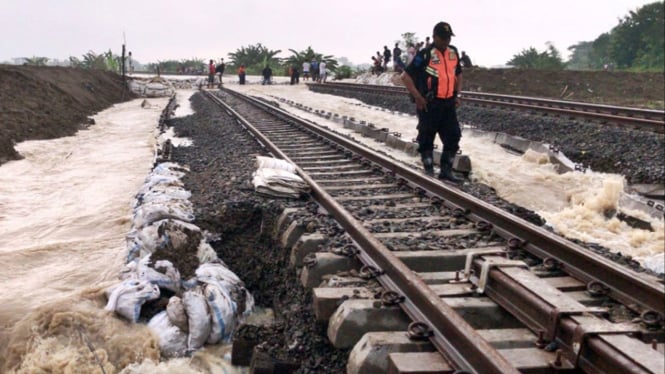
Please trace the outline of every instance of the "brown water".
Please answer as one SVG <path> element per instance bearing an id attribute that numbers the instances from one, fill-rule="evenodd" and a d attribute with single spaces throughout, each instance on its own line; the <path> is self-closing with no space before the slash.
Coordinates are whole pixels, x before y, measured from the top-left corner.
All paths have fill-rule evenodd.
<path id="1" fill-rule="evenodd" d="M 124 238 L 130 227 L 133 198 L 150 170 L 154 153 L 156 123 L 168 99 L 151 99 L 152 108 L 141 108 L 141 99 L 117 105 L 95 116 L 96 125 L 69 137 L 45 141 L 31 141 L 18 144 L 17 149 L 26 159 L 7 163 L 0 167 L 0 261 L 3 265 L 0 276 L 0 353 L 0 368 L 28 373 L 42 370 L 58 372 L 100 372 L 103 366 L 107 374 L 141 358 L 159 359 L 156 341 L 143 325 L 132 326 L 104 311 L 103 289 L 116 279 L 126 251 Z"/>

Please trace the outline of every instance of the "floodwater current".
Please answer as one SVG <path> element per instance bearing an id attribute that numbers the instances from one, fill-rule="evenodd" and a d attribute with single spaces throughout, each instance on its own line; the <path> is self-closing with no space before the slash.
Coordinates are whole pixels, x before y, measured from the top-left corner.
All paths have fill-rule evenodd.
<path id="1" fill-rule="evenodd" d="M 51 140 L 22 142 L 16 147 L 24 159 L 0 165 L 0 371 L 31 372 L 39 371 L 67 372 L 152 373 L 240 372 L 228 365 L 229 346 L 207 347 L 190 357 L 161 362 L 156 339 L 144 324 L 131 324 L 104 310 L 104 290 L 116 281 L 126 255 L 125 236 L 130 228 L 134 197 L 151 169 L 154 158 L 158 117 L 168 100 L 148 98 L 149 106 L 141 107 L 142 99 L 115 105 L 95 116 L 96 124 L 74 136 Z M 637 257 L 663 253 L 663 220 L 652 220 L 655 232 L 633 229 L 617 219 L 606 219 L 601 212 L 614 204 L 623 190 L 623 178 L 619 176 L 580 172 L 559 174 L 537 154 L 518 156 L 507 152 L 487 138 L 464 134 L 461 148 L 473 159 L 473 178 L 493 186 L 502 197 L 536 211 L 564 234 L 599 243 Z M 415 137 L 415 119 L 410 116 L 392 114 L 361 106 L 354 100 L 312 93 L 303 87 L 249 85 L 235 88 L 260 96 L 289 98 L 312 107 L 369 121 L 402 133 L 405 138 Z M 413 165 L 418 165 L 417 159 L 351 133 L 354 137 Z M 336 124 L 299 110 L 284 108 L 342 133 L 349 131 Z M 187 99 L 193 91 L 178 91 L 178 98 L 183 114 L 191 113 Z"/>

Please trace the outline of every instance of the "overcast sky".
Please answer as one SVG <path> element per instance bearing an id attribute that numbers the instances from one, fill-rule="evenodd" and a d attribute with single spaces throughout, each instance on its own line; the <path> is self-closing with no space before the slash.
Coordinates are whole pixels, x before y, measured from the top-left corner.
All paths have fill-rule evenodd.
<path id="1" fill-rule="evenodd" d="M 354 64 L 370 63 L 370 56 L 387 45 L 391 48 L 404 32 L 413 32 L 421 40 L 431 35 L 433 25 L 439 21 L 449 22 L 456 36 L 451 43 L 469 54 L 475 64 L 489 67 L 503 64 L 529 46 L 544 52 L 549 41 L 567 58 L 567 48 L 581 41 L 590 41 L 617 25 L 619 20 L 643 5 L 656 2 L 652 0 L 467 0 L 458 1 L 436 0 L 336 0 L 332 1 L 310 0 L 178 0 L 0 0 L 0 61 L 8 61 L 12 58 L 41 56 L 62 59 L 72 56 L 80 57 L 90 50 L 99 53 L 110 50 L 119 55 L 124 41 L 136 60 L 145 63 L 171 59 L 200 58 L 217 60 L 243 46 L 260 43 L 272 50 L 282 50 L 280 57 L 290 56 L 289 49 L 300 51 L 311 45 L 316 52 L 347 58 Z"/>

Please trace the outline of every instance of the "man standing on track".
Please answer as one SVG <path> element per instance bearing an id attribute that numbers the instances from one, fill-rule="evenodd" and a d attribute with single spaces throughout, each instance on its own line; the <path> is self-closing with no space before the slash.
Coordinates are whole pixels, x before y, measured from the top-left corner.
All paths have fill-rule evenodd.
<path id="1" fill-rule="evenodd" d="M 441 139 L 443 146 L 440 162 L 440 171 L 438 178 L 442 180 L 457 183 L 461 181 L 452 174 L 452 166 L 455 155 L 459 149 L 459 143 L 461 136 L 461 132 L 456 113 L 456 107 L 461 104 L 459 92 L 462 88 L 462 70 L 457 49 L 449 44 L 454 34 L 449 24 L 444 22 L 439 22 L 434 27 L 432 45 L 420 50 L 402 74 L 401 78 L 416 104 L 418 119 L 418 134 L 417 139 L 425 172 L 429 175 L 434 175 L 433 160 L 433 152 L 434 140 L 437 134 Z"/>

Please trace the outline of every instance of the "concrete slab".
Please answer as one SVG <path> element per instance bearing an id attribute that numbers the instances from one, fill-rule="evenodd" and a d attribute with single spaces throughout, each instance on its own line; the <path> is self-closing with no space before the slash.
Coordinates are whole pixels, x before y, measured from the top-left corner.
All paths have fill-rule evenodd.
<path id="1" fill-rule="evenodd" d="M 385 307 L 381 305 L 380 301 L 374 300 L 357 300 L 346 300 L 335 312 L 330 319 L 327 332 L 330 342 L 337 348 L 351 348 L 361 339 L 363 335 L 369 332 L 386 331 L 405 331 L 411 321 L 401 309 L 397 306 Z"/>
<path id="2" fill-rule="evenodd" d="M 499 350 L 499 352 L 504 358 L 521 372 L 525 374 L 540 373 L 549 373 L 552 369 L 550 363 L 555 361 L 557 355 L 553 352 L 549 352 L 533 347 L 535 348 L 503 349 Z"/>
<path id="3" fill-rule="evenodd" d="M 280 241 L 281 246 L 284 248 L 292 248 L 297 241 L 306 231 L 306 226 L 300 223 L 296 219 L 289 224 L 289 225 L 282 235 Z"/>
<path id="4" fill-rule="evenodd" d="M 296 266 L 299 267 L 303 266 L 303 258 L 309 254 L 317 252 L 319 245 L 325 243 L 327 239 L 323 234 L 317 233 L 310 234 L 305 234 L 301 235 L 292 248 L 290 258 L 290 266 L 292 267 Z"/>
<path id="5" fill-rule="evenodd" d="M 472 248 L 461 250 L 442 250 L 420 251 L 409 252 L 403 251 L 393 252 L 393 254 L 404 262 L 408 267 L 417 272 L 450 272 L 464 270 L 467 254 L 481 250 L 494 250 L 492 249 L 502 250 L 502 247 L 487 247 L 485 248 Z"/>
<path id="6" fill-rule="evenodd" d="M 280 238 L 280 234 L 283 233 L 291 222 L 290 215 L 299 211 L 301 208 L 285 208 L 279 216 L 275 225 L 272 237 L 273 237 L 273 240 L 277 240 Z"/>
<path id="7" fill-rule="evenodd" d="M 527 328 L 515 328 L 513 329 L 485 329 L 477 330 L 480 336 L 482 337 L 496 349 L 535 348 L 536 346 L 537 336 Z"/>
<path id="8" fill-rule="evenodd" d="M 348 271 L 352 269 L 357 269 L 361 267 L 360 260 L 356 259 L 325 252 L 326 253 L 315 253 L 311 255 L 315 264 L 312 266 L 305 266 L 301 274 L 301 282 L 303 287 L 310 288 L 316 287 L 320 285 L 325 274 L 334 274 L 343 271 Z"/>
<path id="9" fill-rule="evenodd" d="M 447 362 L 443 356 L 436 352 L 414 352 L 412 353 L 390 353 L 388 356 L 388 374 L 453 374 L 456 370 Z"/>
<path id="10" fill-rule="evenodd" d="M 434 352 L 434 346 L 428 341 L 414 341 L 409 339 L 405 331 L 397 332 L 374 332 L 366 333 L 354 347 L 350 354 L 346 369 L 346 374 L 382 374 L 388 372 L 388 357 L 391 353 L 408 352 Z"/>
<path id="11" fill-rule="evenodd" d="M 374 292 L 364 287 L 322 287 L 322 288 L 313 288 L 313 305 L 314 313 L 318 322 L 327 322 L 341 303 L 346 300 L 351 299 L 357 299 L 374 300 Z"/>

